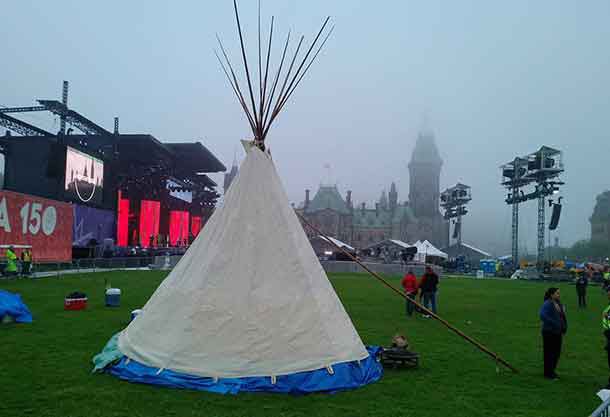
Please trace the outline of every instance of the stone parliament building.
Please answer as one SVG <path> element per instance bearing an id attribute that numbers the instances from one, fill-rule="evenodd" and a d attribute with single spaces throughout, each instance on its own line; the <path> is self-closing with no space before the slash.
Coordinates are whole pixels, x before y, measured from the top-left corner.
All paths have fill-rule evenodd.
<path id="1" fill-rule="evenodd" d="M 391 184 L 389 193 L 383 192 L 374 207 L 366 207 L 365 203 L 354 205 L 351 191 L 347 191 L 344 199 L 335 185 L 321 185 L 311 200 L 309 190 L 305 190 L 305 201 L 295 210 L 326 235 L 336 238 L 354 247 L 362 249 L 386 239 L 396 239 L 409 243 L 426 239 L 439 248 L 447 247 L 449 243 L 449 224 L 442 216 L 439 208 L 441 160 L 432 132 L 420 132 L 408 167 L 410 179 L 408 201 L 399 201 L 395 183 Z M 306 232 L 311 239 L 316 234 L 305 226 Z"/>
<path id="2" fill-rule="evenodd" d="M 610 191 L 606 191 L 596 196 L 596 204 L 592 215 L 589 220 L 591 224 L 591 240 L 597 242 L 608 244 L 610 243 Z"/>

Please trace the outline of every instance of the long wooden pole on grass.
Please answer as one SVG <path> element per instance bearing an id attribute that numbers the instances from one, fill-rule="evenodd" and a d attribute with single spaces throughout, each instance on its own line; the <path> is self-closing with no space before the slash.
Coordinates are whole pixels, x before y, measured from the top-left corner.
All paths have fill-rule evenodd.
<path id="1" fill-rule="evenodd" d="M 497 354 L 473 338 L 467 335 L 451 324 L 415 300 L 408 297 L 401 291 L 392 285 L 381 276 L 370 269 L 363 263 L 350 253 L 338 245 L 331 239 L 310 223 L 300 214 L 296 213 L 303 223 L 330 243 L 355 262 L 371 275 L 408 302 L 410 302 L 441 323 L 449 329 L 464 339 L 472 344 L 480 350 L 490 356 L 495 360 L 514 372 L 518 374 L 518 370 L 511 365 Z"/>

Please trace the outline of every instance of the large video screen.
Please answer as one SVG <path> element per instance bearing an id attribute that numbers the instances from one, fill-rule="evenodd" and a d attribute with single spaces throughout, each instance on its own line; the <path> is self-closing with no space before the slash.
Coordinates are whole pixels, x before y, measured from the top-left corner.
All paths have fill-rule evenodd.
<path id="1" fill-rule="evenodd" d="M 73 148 L 67 146 L 66 161 L 65 184 L 65 191 L 68 198 L 81 203 L 98 205 L 102 203 L 103 195 L 104 166 L 103 161 Z"/>

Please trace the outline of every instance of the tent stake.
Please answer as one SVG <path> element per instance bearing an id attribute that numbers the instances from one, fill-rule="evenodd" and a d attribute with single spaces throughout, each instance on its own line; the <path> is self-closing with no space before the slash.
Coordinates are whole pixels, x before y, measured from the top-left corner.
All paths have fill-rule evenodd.
<path id="1" fill-rule="evenodd" d="M 401 291 L 393 286 L 389 282 L 369 268 L 363 263 L 350 253 L 338 245 L 332 240 L 309 222 L 301 215 L 295 212 L 300 219 L 304 224 L 326 240 L 360 266 L 371 275 L 404 299 L 410 302 L 441 323 L 449 329 L 494 359 L 495 361 L 500 363 L 515 373 L 518 373 L 518 370 L 492 351 L 473 338 L 467 335 L 451 324 L 416 301 L 408 297 Z"/>

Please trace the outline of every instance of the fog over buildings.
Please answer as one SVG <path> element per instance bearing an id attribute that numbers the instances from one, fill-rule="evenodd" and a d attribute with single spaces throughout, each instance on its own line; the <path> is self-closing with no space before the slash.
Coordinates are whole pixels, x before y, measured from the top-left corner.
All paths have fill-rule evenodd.
<path id="1" fill-rule="evenodd" d="M 395 182 L 400 202 L 409 198 L 408 163 L 420 130 L 432 130 L 443 163 L 440 181 L 441 189 L 462 182 L 472 187 L 473 200 L 464 223 L 464 240 L 500 255 L 510 251 L 510 208 L 504 203 L 505 191 L 500 186 L 500 164 L 547 145 L 563 151 L 566 170 L 562 192 L 564 207 L 559 229 L 550 236 L 565 246 L 590 236 L 589 217 L 593 211 L 596 195 L 610 187 L 610 177 L 606 172 L 610 162 L 609 113 L 610 105 L 609 2 L 527 1 L 495 2 L 399 1 L 369 2 L 350 0 L 294 2 L 263 0 L 263 16 L 276 15 L 277 33 L 283 36 L 288 29 L 311 36 L 327 14 L 333 16 L 336 31 L 267 138 L 289 197 L 296 205 L 304 199 L 305 189 L 316 190 L 320 183 L 336 183 L 343 195 L 350 189 L 355 206 L 363 201 L 371 205 Z M 114 115 L 121 117 L 121 132 L 147 132 L 164 141 L 202 140 L 230 169 L 235 153 L 241 154 L 239 140 L 249 137 L 248 125 L 214 57 L 215 33 L 220 34 L 235 60 L 239 54 L 230 2 L 218 0 L 172 3 L 135 1 L 75 2 L 65 0 L 52 2 L 10 2 L 2 6 L 5 18 L 0 28 L 3 43 L 0 106 L 25 105 L 37 98 L 60 97 L 61 80 L 71 80 L 70 105 L 110 129 Z M 536 201 L 522 205 L 521 248 L 535 252 Z M 256 0 L 241 0 L 241 13 L 251 40 L 256 26 Z M 23 118 L 55 132 L 59 127 L 53 118 L 33 113 Z M 222 176 L 215 177 L 222 190 Z"/>

